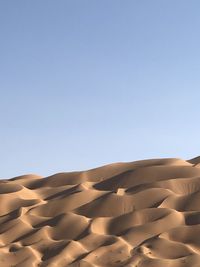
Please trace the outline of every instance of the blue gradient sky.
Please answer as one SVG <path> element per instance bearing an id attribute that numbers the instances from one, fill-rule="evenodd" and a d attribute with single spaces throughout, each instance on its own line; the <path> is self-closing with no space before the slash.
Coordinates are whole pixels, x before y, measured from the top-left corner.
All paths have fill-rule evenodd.
<path id="1" fill-rule="evenodd" d="M 0 2 L 0 174 L 1 178 L 15 176 L 27 173 L 37 173 L 43 175 L 48 175 L 56 172 L 86 169 L 113 162 L 162 157 L 181 157 L 186 159 L 200 155 L 200 125 L 199 121 L 200 107 L 200 29 L 200 1 L 170 0 L 166 1 L 102 0 L 76 0 L 42 1 L 10 0 Z"/>

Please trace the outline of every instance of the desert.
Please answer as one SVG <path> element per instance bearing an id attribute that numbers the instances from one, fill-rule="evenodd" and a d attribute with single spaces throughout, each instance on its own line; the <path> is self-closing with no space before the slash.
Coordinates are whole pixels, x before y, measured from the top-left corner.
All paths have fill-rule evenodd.
<path id="1" fill-rule="evenodd" d="M 200 156 L 191 160 L 183 160 L 174 158 L 141 160 L 127 163 L 115 163 L 86 171 L 59 173 L 45 178 L 37 175 L 25 175 L 8 179 L 0 179 L 0 267 L 34 267 L 39 266 L 58 267 L 93 267 L 130 266 L 139 267 L 187 267 L 200 266 Z"/>

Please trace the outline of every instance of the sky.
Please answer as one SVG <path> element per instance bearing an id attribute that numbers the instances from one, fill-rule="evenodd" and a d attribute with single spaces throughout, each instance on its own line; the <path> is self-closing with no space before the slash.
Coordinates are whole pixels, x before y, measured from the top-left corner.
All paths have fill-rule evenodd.
<path id="1" fill-rule="evenodd" d="M 198 0 L 187 1 L 183 0 L 151 0 L 125 0 L 83 0 L 36 0 L 32 1 L 22 0 L 0 0 L 0 178 L 7 178 L 29 173 L 34 173 L 44 176 L 59 172 L 88 169 L 114 162 L 122 162 L 153 158 L 177 157 L 187 159 L 200 155 L 200 125 L 199 121 L 200 109 L 200 18 L 199 14 L 200 4 Z"/>

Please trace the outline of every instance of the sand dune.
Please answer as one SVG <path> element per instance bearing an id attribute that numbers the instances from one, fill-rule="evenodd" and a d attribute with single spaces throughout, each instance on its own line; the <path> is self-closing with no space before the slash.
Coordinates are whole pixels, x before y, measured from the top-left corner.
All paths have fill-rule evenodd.
<path id="1" fill-rule="evenodd" d="M 67 267 L 101 267 L 123 266 L 130 267 L 200 267 L 200 157 L 190 160 L 186 161 L 179 159 L 158 159 L 138 161 L 129 163 L 116 163 L 87 171 L 56 174 L 45 178 L 34 175 L 26 175 L 6 180 L 0 180 L 0 267 L 9 267 L 13 266 L 20 267 Z"/>

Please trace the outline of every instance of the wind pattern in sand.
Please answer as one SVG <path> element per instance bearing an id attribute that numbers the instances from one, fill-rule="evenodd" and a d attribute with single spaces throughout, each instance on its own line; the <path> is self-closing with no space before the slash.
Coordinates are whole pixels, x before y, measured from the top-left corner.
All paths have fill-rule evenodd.
<path id="1" fill-rule="evenodd" d="M 90 267 L 94 266 L 109 267 L 115 266 L 160 267 L 200 267 L 200 158 L 188 161 L 177 159 L 169 159 L 147 160 L 128 163 L 117 163 L 82 172 L 62 173 L 45 178 L 34 175 L 21 176 L 8 180 L 0 180 L 0 267 L 7 267 L 46 267 L 67 267 Z"/>

